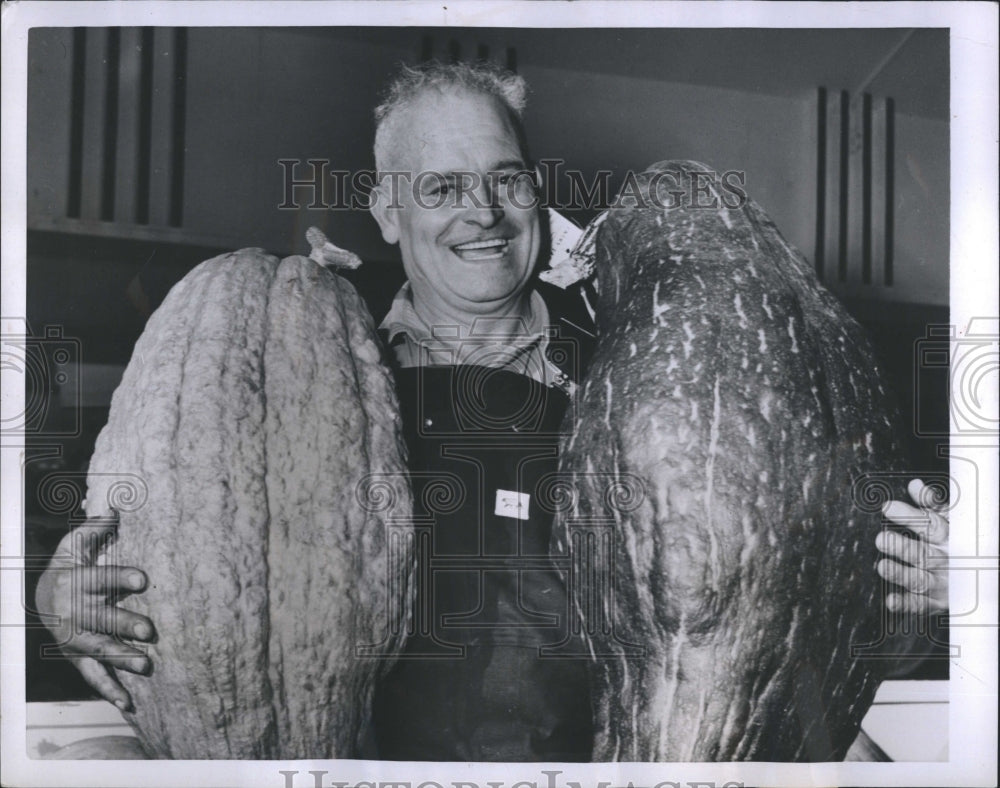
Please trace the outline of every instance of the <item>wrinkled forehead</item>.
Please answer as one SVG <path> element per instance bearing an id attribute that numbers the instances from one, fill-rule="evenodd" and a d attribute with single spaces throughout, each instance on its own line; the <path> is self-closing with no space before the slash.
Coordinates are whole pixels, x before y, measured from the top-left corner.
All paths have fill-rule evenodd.
<path id="1" fill-rule="evenodd" d="M 394 167 L 443 170 L 454 167 L 493 166 L 500 163 L 520 162 L 526 165 L 527 157 L 519 125 L 507 107 L 497 97 L 460 88 L 445 90 L 430 88 L 399 109 L 389 121 L 391 126 L 386 140 Z"/>

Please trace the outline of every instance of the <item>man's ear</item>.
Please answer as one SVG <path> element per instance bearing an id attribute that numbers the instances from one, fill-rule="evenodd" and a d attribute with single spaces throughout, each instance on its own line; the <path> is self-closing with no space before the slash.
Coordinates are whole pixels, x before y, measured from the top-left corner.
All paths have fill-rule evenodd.
<path id="1" fill-rule="evenodd" d="M 369 210 L 379 226 L 384 240 L 390 245 L 398 243 L 400 235 L 399 226 L 399 207 L 390 207 L 391 197 L 384 182 L 374 187 L 370 196 Z"/>

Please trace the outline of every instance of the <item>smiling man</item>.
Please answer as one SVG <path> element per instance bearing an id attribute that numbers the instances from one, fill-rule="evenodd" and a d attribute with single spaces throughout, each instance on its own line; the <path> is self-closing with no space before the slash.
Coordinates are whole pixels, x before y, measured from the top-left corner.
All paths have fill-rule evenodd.
<path id="1" fill-rule="evenodd" d="M 523 85 L 518 79 L 469 70 L 468 74 L 480 74 L 480 81 L 461 88 L 418 76 L 422 72 L 410 71 L 410 83 L 396 83 L 396 96 L 380 108 L 375 147 L 378 171 L 398 174 L 399 178 L 385 177 L 373 199 L 372 212 L 388 244 L 398 243 L 408 281 L 384 325 L 393 341 L 402 335 L 404 344 L 395 351 L 404 366 L 416 365 L 416 342 L 432 339 L 432 327 L 452 326 L 458 330 L 448 335 L 461 355 L 454 360 L 464 362 L 478 345 L 466 341 L 485 329 L 499 343 L 526 326 L 538 326 L 546 305 L 528 286 L 541 245 L 540 225 L 526 169 L 526 157 L 511 109 L 503 103 L 502 95 L 515 106 L 523 102 Z M 477 86 L 501 91 L 500 96 L 477 91 Z"/>
<path id="2" fill-rule="evenodd" d="M 541 229 L 532 179 L 517 115 L 524 102 L 525 84 L 516 76 L 488 69 L 456 66 L 403 71 L 377 113 L 376 160 L 383 177 L 371 209 L 386 242 L 399 245 L 407 280 L 381 326 L 393 357 L 416 500 L 426 502 L 425 489 L 442 482 L 455 482 L 454 504 L 417 514 L 432 518 L 421 575 L 418 633 L 377 693 L 374 726 L 378 758 L 414 760 L 584 761 L 590 758 L 592 731 L 587 681 L 581 660 L 540 659 L 540 647 L 566 640 L 568 615 L 564 573 L 548 559 L 551 518 L 533 495 L 546 475 L 555 473 L 559 424 L 569 400 L 563 389 L 582 367 L 590 321 L 582 305 L 553 292 L 530 286 L 541 247 Z"/>

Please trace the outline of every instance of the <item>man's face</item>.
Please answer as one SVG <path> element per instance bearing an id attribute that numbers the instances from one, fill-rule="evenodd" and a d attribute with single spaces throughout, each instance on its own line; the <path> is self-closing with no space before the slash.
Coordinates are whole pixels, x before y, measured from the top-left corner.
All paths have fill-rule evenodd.
<path id="1" fill-rule="evenodd" d="M 497 173 L 515 174 L 526 167 L 513 123 L 498 101 L 490 96 L 462 91 L 441 94 L 430 90 L 400 112 L 392 136 L 391 169 L 407 171 L 397 186 L 399 208 L 387 207 L 388 193 L 379 194 L 379 204 L 372 210 L 388 243 L 400 243 L 402 261 L 413 290 L 415 303 L 429 314 L 467 318 L 504 312 L 520 297 L 530 277 L 539 250 L 540 236 L 538 214 L 528 188 L 509 190 Z M 475 173 L 479 182 L 474 191 L 468 177 L 464 193 L 457 194 L 462 172 Z M 522 173 L 519 184 L 528 182 Z"/>

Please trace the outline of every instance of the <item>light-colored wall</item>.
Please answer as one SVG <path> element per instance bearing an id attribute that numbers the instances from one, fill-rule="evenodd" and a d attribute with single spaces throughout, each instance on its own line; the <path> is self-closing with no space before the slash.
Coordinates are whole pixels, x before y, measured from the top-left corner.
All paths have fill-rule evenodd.
<path id="1" fill-rule="evenodd" d="M 896 198 L 896 272 L 895 293 L 884 295 L 890 300 L 912 301 L 945 305 L 949 304 L 949 271 L 950 195 L 949 126 L 945 121 L 900 115 L 897 119 Z"/>
<path id="2" fill-rule="evenodd" d="M 629 168 L 638 171 L 662 159 L 692 159 L 705 162 L 718 171 L 745 170 L 747 193 L 769 212 L 790 241 L 808 253 L 812 242 L 815 162 L 807 97 L 796 99 L 718 88 L 711 88 L 633 77 L 525 67 L 522 71 L 532 88 L 526 119 L 535 157 L 563 157 L 570 166 L 590 173 L 599 168 L 613 168 L 619 182 Z"/>

